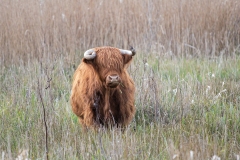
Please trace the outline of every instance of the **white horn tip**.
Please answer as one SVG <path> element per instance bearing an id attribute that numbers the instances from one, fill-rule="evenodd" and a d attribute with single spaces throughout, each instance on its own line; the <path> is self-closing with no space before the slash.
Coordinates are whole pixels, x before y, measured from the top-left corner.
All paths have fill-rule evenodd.
<path id="1" fill-rule="evenodd" d="M 128 50 L 119 49 L 122 54 L 132 55 L 132 51 Z"/>
<path id="2" fill-rule="evenodd" d="M 87 50 L 84 54 L 84 58 L 88 60 L 94 59 L 96 56 L 96 51 L 95 53 L 94 49 L 91 49 Z"/>

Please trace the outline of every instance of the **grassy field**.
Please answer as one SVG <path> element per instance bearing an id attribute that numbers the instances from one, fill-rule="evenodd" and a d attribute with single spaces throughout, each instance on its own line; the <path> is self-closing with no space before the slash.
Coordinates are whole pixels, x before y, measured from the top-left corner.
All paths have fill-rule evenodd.
<path id="1" fill-rule="evenodd" d="M 43 120 L 43 109 L 39 95 L 41 92 L 46 111 L 46 118 L 48 130 L 48 138 L 49 158 L 54 159 L 166 159 L 171 159 L 174 155 L 184 159 L 188 158 L 191 150 L 195 159 L 210 159 L 213 155 L 217 155 L 223 159 L 232 159 L 240 153 L 240 74 L 240 57 L 231 58 L 199 59 L 176 59 L 162 58 L 152 55 L 147 58 L 143 58 L 144 53 L 139 52 L 129 70 L 136 84 L 136 101 L 137 113 L 134 120 L 124 134 L 115 129 L 106 131 L 83 133 L 75 115 L 72 113 L 69 102 L 71 79 L 75 67 L 68 64 L 66 58 L 62 57 L 51 62 L 28 61 L 27 65 L 1 67 L 0 72 L 1 76 L 0 83 L 1 92 L 0 96 L 1 140 L 0 149 L 7 159 L 16 158 L 20 151 L 27 148 L 30 159 L 43 159 L 45 155 L 45 130 Z M 51 78 L 50 87 L 46 89 L 49 77 Z"/>
<path id="2" fill-rule="evenodd" d="M 195 159 L 211 159 L 215 156 L 224 159 L 239 159 L 240 153 L 240 30 L 240 2 L 233 0 L 224 1 L 220 0 L 183 0 L 179 1 L 171 0 L 157 0 L 147 1 L 143 0 L 95 1 L 72 0 L 68 1 L 52 0 L 33 1 L 25 0 L 12 1 L 1 1 L 0 10 L 0 131 L 0 154 L 3 159 L 14 159 L 21 156 L 31 159 L 46 159 L 46 146 L 45 139 L 46 135 L 44 117 L 47 124 L 48 152 L 49 159 Z M 73 74 L 82 57 L 85 50 L 93 47 L 107 45 L 127 49 L 133 44 L 137 52 L 133 62 L 129 68 L 129 73 L 135 82 L 136 88 L 135 102 L 137 111 L 133 121 L 124 133 L 117 129 L 83 132 L 75 116 L 71 110 L 69 99 L 71 91 L 71 83 Z"/>

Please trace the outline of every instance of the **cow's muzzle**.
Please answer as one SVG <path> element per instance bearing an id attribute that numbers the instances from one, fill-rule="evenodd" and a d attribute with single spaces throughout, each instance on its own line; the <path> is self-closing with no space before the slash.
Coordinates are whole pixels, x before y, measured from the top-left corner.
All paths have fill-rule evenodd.
<path id="1" fill-rule="evenodd" d="M 107 87 L 114 88 L 118 86 L 121 82 L 121 77 L 120 79 L 119 75 L 109 75 L 106 77 L 106 81 Z"/>

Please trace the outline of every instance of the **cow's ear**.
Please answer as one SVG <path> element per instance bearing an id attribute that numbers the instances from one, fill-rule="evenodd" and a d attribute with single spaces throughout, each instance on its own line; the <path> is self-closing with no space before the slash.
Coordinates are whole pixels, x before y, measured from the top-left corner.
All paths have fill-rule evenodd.
<path id="1" fill-rule="evenodd" d="M 94 59 L 93 61 L 93 59 L 89 60 L 90 59 L 83 58 L 82 61 L 83 62 L 87 64 L 93 64 Z"/>
<path id="2" fill-rule="evenodd" d="M 92 63 L 94 60 L 96 56 L 96 53 L 94 49 L 90 49 L 86 51 L 85 50 L 84 56 L 82 61 L 86 63 Z"/>
<path id="3" fill-rule="evenodd" d="M 122 55 L 123 57 L 124 65 L 130 63 L 132 59 L 132 56 L 130 55 Z"/>
<path id="4" fill-rule="evenodd" d="M 122 50 L 120 49 L 121 54 L 122 52 L 124 63 L 125 65 L 130 63 L 133 57 L 136 53 L 135 49 L 131 46 L 130 50 Z"/>

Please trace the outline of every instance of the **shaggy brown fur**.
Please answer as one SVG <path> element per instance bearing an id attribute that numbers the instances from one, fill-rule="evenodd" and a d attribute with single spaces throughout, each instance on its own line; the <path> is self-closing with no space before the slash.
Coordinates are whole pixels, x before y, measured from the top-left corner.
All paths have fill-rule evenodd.
<path id="1" fill-rule="evenodd" d="M 78 67 L 74 74 L 73 81 L 71 97 L 71 103 L 73 112 L 77 115 L 81 124 L 85 127 L 92 127 L 109 126 L 126 127 L 131 121 L 135 113 L 134 98 L 135 87 L 133 81 L 130 77 L 126 70 L 132 60 L 132 56 L 126 55 L 122 55 L 119 50 L 119 49 L 111 47 L 100 47 L 94 49 L 97 55 L 93 60 L 87 60 L 83 58 L 81 63 Z M 121 84 L 115 88 L 111 88 L 107 87 L 106 82 L 106 77 L 113 74 L 118 74 L 121 80 Z"/>

